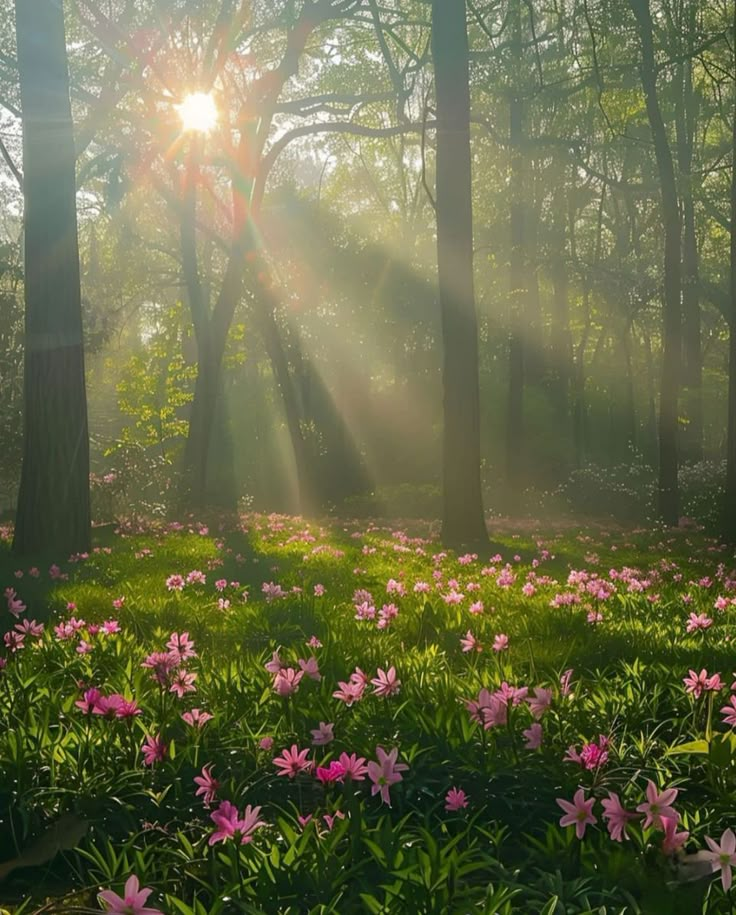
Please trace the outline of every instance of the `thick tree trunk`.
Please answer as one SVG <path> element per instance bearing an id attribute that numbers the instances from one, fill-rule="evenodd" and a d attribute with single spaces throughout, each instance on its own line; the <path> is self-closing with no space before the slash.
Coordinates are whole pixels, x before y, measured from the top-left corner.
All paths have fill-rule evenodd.
<path id="1" fill-rule="evenodd" d="M 677 524 L 679 511 L 678 474 L 678 400 L 681 357 L 681 227 L 676 180 L 672 154 L 657 94 L 657 74 L 653 41 L 653 28 L 649 0 L 629 0 L 638 23 L 642 49 L 641 76 L 659 175 L 661 198 L 661 209 L 664 234 L 664 291 L 662 343 L 663 347 L 659 426 L 659 515 L 666 524 Z"/>
<path id="2" fill-rule="evenodd" d="M 25 222 L 25 290 L 24 451 L 13 548 L 20 553 L 54 550 L 59 558 L 90 548 L 89 452 L 76 209 L 75 155 L 62 4 L 49 0 L 15 0 L 18 65 L 22 106 Z"/>
<path id="3" fill-rule="evenodd" d="M 524 201 L 524 169 L 522 145 L 523 129 L 523 102 L 515 90 L 510 100 L 509 113 L 510 179 L 511 200 L 510 206 L 509 319 L 509 372 L 506 421 L 506 474 L 508 486 L 508 505 L 511 509 L 518 504 L 524 483 L 524 424 L 523 413 L 525 366 L 525 355 L 523 319 L 524 307 L 527 297 L 527 281 L 524 252 L 525 236 Z M 521 12 L 518 0 L 514 5 L 513 36 L 517 61 L 521 53 Z"/>
<path id="4" fill-rule="evenodd" d="M 443 508 L 442 537 L 445 544 L 455 546 L 486 543 L 488 538 L 483 513 L 480 473 L 480 425 L 477 316 L 475 304 L 473 270 L 472 183 L 470 143 L 470 112 L 468 46 L 465 2 L 432 1 L 432 48 L 435 78 L 437 119 L 436 180 L 437 243 L 439 294 L 442 324 L 444 404 L 443 455 Z"/>
<path id="5" fill-rule="evenodd" d="M 728 415 L 727 455 L 727 474 L 724 519 L 724 532 L 730 543 L 736 543 L 736 104 L 733 113 L 731 194 L 730 207 L 730 304 Z M 734 6 L 733 47 L 736 48 L 736 6 Z"/>

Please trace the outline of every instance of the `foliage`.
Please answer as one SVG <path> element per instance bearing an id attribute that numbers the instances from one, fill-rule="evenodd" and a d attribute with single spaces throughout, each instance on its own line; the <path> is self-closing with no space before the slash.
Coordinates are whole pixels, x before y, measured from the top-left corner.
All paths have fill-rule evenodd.
<path id="1" fill-rule="evenodd" d="M 165 460 L 172 460 L 186 436 L 187 422 L 182 416 L 182 408 L 192 400 L 192 383 L 196 375 L 196 367 L 187 363 L 181 350 L 181 305 L 156 318 L 144 349 L 130 358 L 118 386 L 119 408 L 123 414 L 133 418 L 133 425 L 126 427 L 121 434 L 121 444 L 135 443 L 145 449 L 157 450 Z"/>
<path id="2" fill-rule="evenodd" d="M 22 369 L 23 363 L 22 350 L 23 328 L 22 295 L 22 272 L 20 264 L 20 253 L 17 246 L 12 244 L 0 244 L 0 439 L 4 443 L 0 455 L 0 511 L 4 507 L 12 492 L 22 452 L 22 425 L 21 416 L 22 394 Z"/>

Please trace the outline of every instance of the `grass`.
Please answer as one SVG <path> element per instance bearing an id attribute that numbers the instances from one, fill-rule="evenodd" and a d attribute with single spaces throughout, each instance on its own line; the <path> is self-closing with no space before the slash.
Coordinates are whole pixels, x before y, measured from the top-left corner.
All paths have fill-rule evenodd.
<path id="1" fill-rule="evenodd" d="M 22 859 L 0 887 L 0 903 L 12 913 L 100 911 L 95 895 L 101 887 L 119 890 L 131 873 L 155 891 L 148 905 L 185 915 L 249 912 L 394 912 L 585 913 L 732 912 L 731 898 L 714 877 L 684 882 L 683 874 L 707 835 L 717 838 L 734 823 L 732 797 L 736 782 L 736 746 L 718 711 L 729 699 L 736 609 L 714 610 L 716 597 L 730 598 L 732 554 L 695 532 L 510 528 L 494 531 L 494 561 L 443 556 L 427 525 L 407 526 L 408 533 L 367 522 L 330 522 L 321 527 L 296 518 L 251 516 L 233 531 L 199 526 L 101 534 L 91 557 L 59 564 L 68 580 L 49 578 L 47 556 L 37 579 L 0 547 L 0 584 L 16 589 L 28 610 L 21 616 L 47 623 L 44 635 L 12 654 L 0 676 L 0 815 L 8 828 L 0 832 L 0 860 Z M 633 821 L 628 842 L 612 842 L 600 814 L 581 842 L 559 823 L 558 797 L 570 799 L 579 786 L 599 801 L 614 790 L 629 810 L 642 802 L 647 781 L 680 790 L 676 807 L 689 838 L 679 854 L 662 853 L 662 832 Z M 323 765 L 345 752 L 376 760 L 376 747 L 394 748 L 409 769 L 390 791 L 391 808 L 369 792 L 370 781 L 323 786 L 311 773 L 279 778 L 272 759 L 294 743 Z M 553 690 L 551 705 L 541 720 L 544 741 L 538 750 L 527 750 L 525 732 L 533 722 L 527 702 L 509 706 L 507 723 L 486 730 L 471 721 L 466 702 L 503 684 Z M 260 806 L 263 825 L 248 845 L 207 844 L 214 826 L 192 780 L 207 763 L 221 783 L 217 799 Z M 141 663 L 152 651 L 164 652 L 171 633 L 185 631 L 193 638 L 198 656 L 184 665 L 197 675 L 195 690 L 180 698 L 156 684 Z M 371 677 L 393 665 L 402 684 L 399 693 L 380 699 L 368 686 L 363 699 L 349 707 L 331 695 L 357 666 Z M 86 715 L 75 704 L 90 686 L 137 701 L 142 713 L 129 721 Z M 304 677 L 292 697 L 278 696 L 265 664 L 276 650 L 289 668 L 314 654 L 322 679 Z M 354 591 L 368 589 L 377 608 L 392 602 L 399 612 L 386 629 L 355 619 Z M 598 739 L 609 738 L 608 762 L 591 770 L 563 760 L 567 750 Z M 721 672 L 725 686 L 694 701 L 681 682 L 690 668 Z M 73 849 L 49 837 L 64 814 L 89 826 Z M 601 601 L 567 579 L 572 569 L 614 584 L 612 595 Z M 165 759 L 146 767 L 140 754 L 144 738 L 160 736 L 167 746 Z M 207 582 L 169 592 L 166 578 L 198 568 Z M 200 731 L 182 722 L 181 713 L 196 706 L 215 715 Z M 335 742 L 313 748 L 310 733 L 321 721 L 334 723 Z M 465 789 L 468 808 L 446 812 L 445 795 L 452 785 Z M 86 622 L 72 638 L 58 638 L 53 627 L 73 615 Z M 706 613 L 713 621 L 709 629 L 686 633 L 689 613 Z M 103 637 L 88 628 L 114 617 L 121 633 Z M 279 583 L 288 595 L 268 602 L 261 588 L 267 582 Z M 460 640 L 470 629 L 483 650 L 463 653 Z M 560 675 L 572 667 L 572 696 L 561 695 Z M 457 605 L 445 602 L 454 578 L 463 597 Z M 578 604 L 550 606 L 559 594 L 574 594 Z M 406 596 L 386 592 L 391 580 L 406 583 Z M 508 649 L 495 653 L 492 646 L 497 635 L 508 635 Z M 43 854 L 30 852 L 40 837 L 49 847 Z M 429 583 L 429 594 L 413 593 L 417 581 Z M 343 813 L 330 830 L 323 816 Z M 587 622 L 590 611 L 601 612 L 601 622 Z M 313 814 L 305 829 L 297 819 Z M 480 599 L 483 613 L 468 609 Z M 92 648 L 80 654 L 80 638 Z"/>

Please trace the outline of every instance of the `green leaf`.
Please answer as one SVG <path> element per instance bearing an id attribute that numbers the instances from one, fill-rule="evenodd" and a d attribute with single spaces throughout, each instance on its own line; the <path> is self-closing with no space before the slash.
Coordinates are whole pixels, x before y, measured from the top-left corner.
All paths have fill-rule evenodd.
<path id="1" fill-rule="evenodd" d="M 708 741 L 701 739 L 677 745 L 671 747 L 666 751 L 666 755 L 685 755 L 689 754 L 708 755 L 710 747 Z"/>

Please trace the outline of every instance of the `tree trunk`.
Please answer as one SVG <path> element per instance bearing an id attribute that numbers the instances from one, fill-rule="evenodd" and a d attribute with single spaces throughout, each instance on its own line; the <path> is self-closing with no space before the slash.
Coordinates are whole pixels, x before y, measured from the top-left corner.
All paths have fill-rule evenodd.
<path id="1" fill-rule="evenodd" d="M 201 138 L 193 136 L 184 177 L 180 231 L 182 273 L 197 345 L 197 376 L 193 401 L 190 409 L 189 428 L 183 456 L 184 497 L 188 508 L 201 508 L 211 504 L 234 511 L 237 502 L 231 438 L 224 394 L 224 381 L 221 370 L 214 361 L 212 320 L 206 294 L 201 281 L 196 235 L 197 188 L 199 181 L 199 164 L 201 153 Z"/>
<path id="2" fill-rule="evenodd" d="M 436 202 L 438 274 L 443 346 L 444 423 L 443 438 L 443 506 L 442 539 L 449 547 L 485 543 L 488 539 L 483 512 L 480 473 L 480 422 L 478 356 L 478 332 L 473 273 L 472 180 L 470 141 L 470 111 L 468 45 L 465 2 L 432 1 L 432 48 L 435 76 L 437 120 L 436 159 Z"/>
<path id="3" fill-rule="evenodd" d="M 641 76 L 659 176 L 661 196 L 661 210 L 664 233 L 664 277 L 662 377 L 660 395 L 659 442 L 659 515 L 666 524 L 677 524 L 679 511 L 678 474 L 678 394 L 681 357 L 681 228 L 677 188 L 672 154 L 657 94 L 656 78 L 657 74 L 653 41 L 653 28 L 649 0 L 629 0 L 638 23 L 642 49 Z"/>
<path id="4" fill-rule="evenodd" d="M 727 474 L 724 519 L 724 531 L 730 543 L 736 543 L 736 105 L 734 105 L 733 118 L 731 190 L 730 211 L 730 304 L 728 411 L 727 460 Z M 736 5 L 734 10 L 733 33 L 734 46 L 736 50 Z"/>
<path id="5" fill-rule="evenodd" d="M 695 122 L 698 106 L 692 78 L 692 60 L 689 56 L 682 65 L 676 115 L 678 164 L 682 185 L 682 207 L 683 225 L 682 260 L 683 353 L 684 361 L 683 381 L 687 422 L 682 439 L 683 459 L 695 462 L 703 459 L 703 394 L 702 387 L 703 359 L 701 345 L 701 323 L 699 293 L 699 258 L 697 242 L 692 167 Z M 692 54 L 696 24 L 697 4 L 692 3 L 688 12 L 688 54 Z"/>
<path id="6" fill-rule="evenodd" d="M 72 552 L 90 549 L 89 451 L 76 208 L 75 153 L 62 4 L 48 0 L 15 0 L 16 30 L 23 127 L 25 248 L 25 288 L 24 451 L 13 548 L 20 553 L 53 550 L 60 559 Z"/>
<path id="7" fill-rule="evenodd" d="M 301 514 L 308 516 L 316 512 L 321 502 L 321 494 L 311 458 L 301 427 L 299 406 L 288 362 L 274 314 L 274 304 L 271 290 L 261 283 L 259 288 L 254 289 L 254 309 L 260 331 L 271 366 L 278 389 L 281 393 L 287 428 L 292 446 L 297 478 L 299 505 Z"/>
<path id="8" fill-rule="evenodd" d="M 522 146 L 523 124 L 523 103 L 515 88 L 509 106 L 510 181 L 511 185 L 510 221 L 509 304 L 509 373 L 506 422 L 506 474 L 508 486 L 508 506 L 512 508 L 518 504 L 524 482 L 524 430 L 523 413 L 525 360 L 524 333 L 522 325 L 522 317 L 527 296 L 524 254 L 525 231 L 523 198 L 524 192 L 524 175 Z M 521 11 L 518 0 L 514 7 L 513 35 L 512 40 L 515 46 L 515 55 L 517 62 L 521 54 Z"/>
<path id="9" fill-rule="evenodd" d="M 552 400 L 559 418 L 562 422 L 567 423 L 570 386 L 572 375 L 572 342 L 569 321 L 569 287 L 567 267 L 567 213 L 565 205 L 564 178 L 563 172 L 554 199 L 554 213 L 551 273 L 553 291 L 552 298 L 551 333 L 550 342 L 551 362 Z"/>

